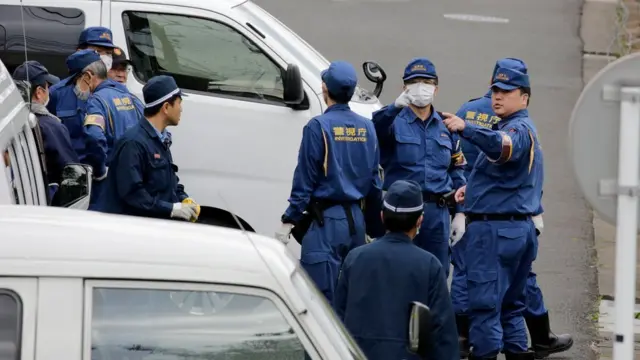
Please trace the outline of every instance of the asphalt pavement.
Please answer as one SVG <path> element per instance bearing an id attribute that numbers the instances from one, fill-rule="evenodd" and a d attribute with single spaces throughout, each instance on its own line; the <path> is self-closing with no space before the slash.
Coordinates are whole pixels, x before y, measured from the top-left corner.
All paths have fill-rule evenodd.
<path id="1" fill-rule="evenodd" d="M 380 64 L 389 76 L 380 99 L 384 103 L 392 102 L 402 88 L 401 76 L 404 67 L 413 56 L 426 56 L 434 62 L 440 79 L 440 88 L 435 100 L 438 111 L 456 111 L 463 102 L 483 95 L 487 89 L 494 63 L 499 57 L 521 57 L 529 66 L 532 84 L 531 115 L 537 125 L 545 156 L 546 181 L 544 190 L 545 226 L 535 267 L 552 319 L 552 327 L 556 332 L 573 334 L 575 342 L 572 350 L 551 358 L 585 360 L 597 358 L 594 351 L 597 289 L 597 279 L 594 264 L 592 215 L 576 186 L 567 152 L 568 124 L 571 112 L 582 88 L 582 45 L 579 34 L 581 0 L 485 0 L 472 2 L 465 0 L 296 0 L 295 4 L 288 0 L 254 0 L 277 17 L 330 60 L 348 60 L 359 68 L 362 61 L 373 60 Z M 361 73 L 360 84 L 372 90 L 372 86 Z"/>

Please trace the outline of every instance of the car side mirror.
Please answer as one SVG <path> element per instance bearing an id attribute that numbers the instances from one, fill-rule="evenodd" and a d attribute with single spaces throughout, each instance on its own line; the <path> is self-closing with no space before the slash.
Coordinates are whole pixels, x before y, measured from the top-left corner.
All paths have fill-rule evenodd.
<path id="1" fill-rule="evenodd" d="M 62 180 L 58 188 L 53 197 L 51 204 L 53 206 L 87 210 L 89 206 L 91 191 L 92 167 L 84 164 L 69 164 L 62 170 Z"/>
<path id="2" fill-rule="evenodd" d="M 373 92 L 376 97 L 379 97 L 381 93 L 383 88 L 383 84 L 387 77 L 385 72 L 380 65 L 375 62 L 371 61 L 367 61 L 362 64 L 364 74 L 368 80 L 376 84 L 376 86 Z"/>
<path id="3" fill-rule="evenodd" d="M 292 106 L 299 105 L 303 103 L 305 95 L 300 72 L 298 66 L 293 64 L 289 64 L 286 70 L 283 72 L 282 76 L 284 92 L 283 96 L 285 104 Z"/>
<path id="4" fill-rule="evenodd" d="M 432 349 L 431 338 L 431 315 L 429 307 L 419 302 L 412 302 L 411 305 L 409 314 L 408 347 L 409 351 L 420 356 L 421 359 L 428 359 L 428 356 Z"/>

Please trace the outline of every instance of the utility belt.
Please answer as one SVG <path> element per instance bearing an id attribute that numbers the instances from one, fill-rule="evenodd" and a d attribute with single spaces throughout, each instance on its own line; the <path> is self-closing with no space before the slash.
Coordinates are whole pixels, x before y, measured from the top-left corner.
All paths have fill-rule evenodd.
<path id="1" fill-rule="evenodd" d="M 356 234 L 355 222 L 353 214 L 351 210 L 352 205 L 357 205 L 361 208 L 362 200 L 350 201 L 338 201 L 323 199 L 312 198 L 301 220 L 297 222 L 291 231 L 291 234 L 299 244 L 302 244 L 302 240 L 313 222 L 315 220 L 320 227 L 324 227 L 324 211 L 335 206 L 342 206 L 346 214 L 350 235 L 352 236 Z"/>
<path id="2" fill-rule="evenodd" d="M 526 221 L 533 216 L 530 214 L 466 214 L 467 224 L 476 221 Z"/>
<path id="3" fill-rule="evenodd" d="M 444 194 L 436 194 L 428 192 L 423 192 L 422 194 L 424 202 L 431 203 L 436 203 L 438 207 L 447 207 L 452 216 L 455 214 L 456 206 L 457 204 L 455 200 L 455 195 L 456 189 Z"/>

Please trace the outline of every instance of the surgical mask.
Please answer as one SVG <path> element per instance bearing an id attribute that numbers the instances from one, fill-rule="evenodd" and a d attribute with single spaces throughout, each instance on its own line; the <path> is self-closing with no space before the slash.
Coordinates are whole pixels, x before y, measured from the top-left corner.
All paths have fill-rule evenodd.
<path id="1" fill-rule="evenodd" d="M 85 101 L 88 99 L 91 93 L 90 91 L 82 91 L 77 83 L 74 88 L 74 93 L 77 97 L 79 99 Z"/>
<path id="2" fill-rule="evenodd" d="M 411 103 L 418 107 L 425 107 L 431 104 L 434 98 L 435 90 L 436 89 L 435 85 L 422 83 L 416 83 L 414 84 L 407 85 L 408 92 L 412 99 Z"/>
<path id="3" fill-rule="evenodd" d="M 110 55 L 100 55 L 101 60 L 102 60 L 105 65 L 107 69 L 107 71 L 111 70 L 112 64 L 112 56 Z"/>

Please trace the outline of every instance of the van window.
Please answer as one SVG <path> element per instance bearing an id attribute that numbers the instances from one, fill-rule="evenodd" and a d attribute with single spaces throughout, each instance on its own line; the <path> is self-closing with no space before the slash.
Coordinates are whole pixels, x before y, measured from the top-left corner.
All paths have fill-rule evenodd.
<path id="1" fill-rule="evenodd" d="M 25 196 L 23 188 L 24 188 L 20 175 L 17 157 L 16 156 L 16 152 L 13 145 L 11 145 L 3 151 L 3 158 L 5 165 L 4 170 L 7 177 L 8 182 L 11 187 L 11 193 L 14 195 L 12 199 L 14 204 L 25 204 Z"/>
<path id="2" fill-rule="evenodd" d="M 21 332 L 21 321 L 22 317 L 21 310 L 21 303 L 19 298 L 15 293 L 5 290 L 0 290 L 0 359 L 5 360 L 17 360 L 20 358 Z"/>
<path id="3" fill-rule="evenodd" d="M 28 59 L 40 62 L 53 74 L 61 78 L 67 77 L 66 58 L 76 50 L 79 36 L 81 32 L 85 27 L 85 16 L 81 10 L 72 8 L 23 6 L 24 26 L 28 38 L 27 43 Z M 24 44 L 24 36 L 21 18 L 21 5 L 0 5 L 0 57 L 11 74 L 14 69 L 25 61 Z"/>
<path id="4" fill-rule="evenodd" d="M 242 294 L 205 291 L 108 288 L 94 288 L 91 325 L 91 352 L 94 359 L 124 360 L 133 358 L 146 360 L 215 359 L 304 359 L 304 347 L 285 317 L 271 300 L 265 297 Z"/>
<path id="5" fill-rule="evenodd" d="M 34 204 L 40 204 L 38 196 L 37 185 L 33 161 L 37 159 L 38 155 L 36 154 L 30 154 L 30 152 L 24 132 L 21 132 L 17 141 L 20 145 L 21 149 L 21 153 L 24 159 L 26 167 L 26 173 L 22 176 L 27 179 L 29 179 L 30 185 L 28 191 L 32 194 L 27 197 L 31 197 Z"/>
<path id="6" fill-rule="evenodd" d="M 164 74 L 173 76 L 179 87 L 190 90 L 221 95 L 225 95 L 247 99 L 282 103 L 283 95 L 282 69 L 275 63 L 253 42 L 229 26 L 212 20 L 186 16 L 138 12 L 124 12 L 123 19 L 129 51 L 134 67 L 134 75 L 143 82 L 156 75 Z"/>

